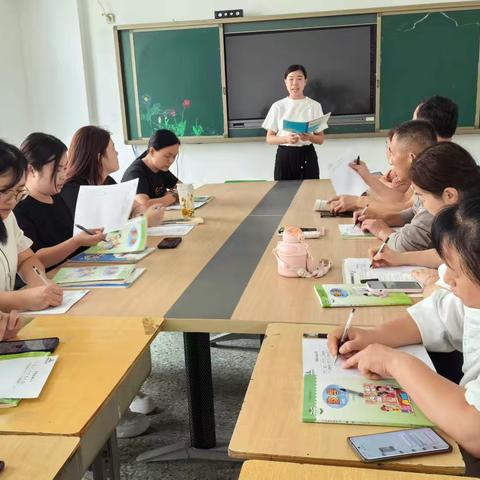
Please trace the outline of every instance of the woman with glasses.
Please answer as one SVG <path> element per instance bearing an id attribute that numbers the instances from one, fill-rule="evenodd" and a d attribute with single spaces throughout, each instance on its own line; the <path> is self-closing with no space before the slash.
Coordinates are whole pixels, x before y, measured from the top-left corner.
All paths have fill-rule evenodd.
<path id="1" fill-rule="evenodd" d="M 20 148 L 28 161 L 26 184 L 30 195 L 15 207 L 14 212 L 20 227 L 28 238 L 33 242 L 31 248 L 46 267 L 50 267 L 59 264 L 67 258 L 74 255 L 85 247 L 95 245 L 105 238 L 100 228 L 91 235 L 84 232 L 72 236 L 73 230 L 74 217 L 59 194 L 65 182 L 65 178 L 67 162 L 67 148 L 64 143 L 54 136 L 42 133 L 32 133 L 25 139 Z"/>
<path id="2" fill-rule="evenodd" d="M 143 205 L 158 205 L 167 206 L 175 203 L 178 199 L 177 193 L 171 191 L 179 182 L 178 178 L 172 173 L 169 170 L 179 154 L 180 141 L 174 133 L 166 129 L 161 129 L 154 132 L 150 138 L 147 150 L 128 167 L 123 176 L 122 181 L 126 181 L 138 178 L 138 183 L 136 201 Z"/>
<path id="3" fill-rule="evenodd" d="M 24 235 L 17 223 L 13 210 L 17 203 L 28 195 L 28 191 L 25 186 L 25 177 L 27 162 L 21 151 L 14 146 L 0 140 L 0 283 L 0 310 L 7 312 L 14 310 L 40 310 L 61 304 L 63 299 L 63 292 L 61 288 L 45 279 L 44 274 L 45 270 L 44 266 L 31 249 L 32 241 Z M 17 273 L 26 284 L 26 288 L 17 291 L 13 291 L 15 279 Z"/>
<path id="4" fill-rule="evenodd" d="M 85 185 L 111 185 L 117 183 L 110 175 L 119 170 L 118 153 L 115 149 L 114 143 L 108 131 L 96 126 L 85 126 L 76 131 L 72 139 L 68 153 L 68 162 L 66 175 L 67 179 L 60 193 L 71 213 L 74 218 L 76 203 L 80 186 Z M 149 226 L 157 225 L 162 221 L 164 213 L 161 207 L 154 205 L 142 205 L 135 201 L 131 212 L 132 216 L 143 214 L 146 216 Z"/>

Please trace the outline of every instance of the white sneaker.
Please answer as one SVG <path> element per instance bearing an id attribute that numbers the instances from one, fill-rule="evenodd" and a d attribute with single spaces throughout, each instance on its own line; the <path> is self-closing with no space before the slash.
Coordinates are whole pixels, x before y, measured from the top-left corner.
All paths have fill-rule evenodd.
<path id="1" fill-rule="evenodd" d="M 130 405 L 129 409 L 133 412 L 142 414 L 147 415 L 151 413 L 155 410 L 156 406 L 154 403 L 152 398 L 142 392 L 138 392 L 138 393 Z"/>
<path id="2" fill-rule="evenodd" d="M 120 421 L 116 428 L 116 432 L 117 438 L 130 438 L 138 436 L 142 434 L 149 428 L 150 424 L 150 419 L 144 415 L 130 411 L 130 408 L 124 415 Z"/>

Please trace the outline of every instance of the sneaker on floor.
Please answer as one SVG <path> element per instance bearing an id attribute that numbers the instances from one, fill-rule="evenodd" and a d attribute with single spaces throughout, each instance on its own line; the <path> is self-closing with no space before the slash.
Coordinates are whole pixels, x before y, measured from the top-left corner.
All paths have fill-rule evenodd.
<path id="1" fill-rule="evenodd" d="M 139 392 L 134 399 L 130 405 L 129 409 L 133 412 L 142 414 L 147 415 L 151 413 L 155 410 L 156 406 L 153 401 L 151 397 L 141 392 Z"/>
<path id="2" fill-rule="evenodd" d="M 144 433 L 149 428 L 150 424 L 150 419 L 144 415 L 127 410 L 127 411 L 122 418 L 116 428 L 117 438 L 130 438 L 138 436 Z"/>

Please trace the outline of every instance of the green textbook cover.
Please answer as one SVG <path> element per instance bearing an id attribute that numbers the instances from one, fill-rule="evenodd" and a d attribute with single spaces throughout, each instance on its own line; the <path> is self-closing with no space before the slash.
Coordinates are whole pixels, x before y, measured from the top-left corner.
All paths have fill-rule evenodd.
<path id="1" fill-rule="evenodd" d="M 61 286 L 66 286 L 73 285 L 80 286 L 87 284 L 98 282 L 121 283 L 132 274 L 135 268 L 135 265 L 117 265 L 97 266 L 72 267 L 65 267 L 60 269 L 56 274 L 53 279 L 54 282 Z"/>
<path id="2" fill-rule="evenodd" d="M 320 302 L 322 307 L 327 308 L 337 307 L 386 306 L 405 305 L 407 306 L 413 303 L 411 298 L 406 294 L 402 292 L 400 293 L 392 292 L 385 296 L 378 296 L 371 293 L 364 284 L 360 285 L 338 284 L 325 284 L 321 285 L 314 285 L 314 290 Z"/>
<path id="3" fill-rule="evenodd" d="M 323 338 L 303 338 L 303 371 L 304 375 L 302 417 L 303 422 L 359 424 L 411 427 L 422 426 L 433 426 L 413 401 L 407 392 L 393 379 L 371 380 L 362 376 L 357 369 L 342 369 L 343 360 L 340 356 L 336 363 L 328 351 L 327 340 Z M 433 365 L 423 345 L 410 345 L 399 349 L 421 360 L 434 371 Z"/>
<path id="4" fill-rule="evenodd" d="M 143 215 L 129 220 L 121 230 L 108 233 L 105 241 L 102 241 L 86 250 L 83 254 L 115 254 L 145 251 L 147 238 L 147 219 Z"/>

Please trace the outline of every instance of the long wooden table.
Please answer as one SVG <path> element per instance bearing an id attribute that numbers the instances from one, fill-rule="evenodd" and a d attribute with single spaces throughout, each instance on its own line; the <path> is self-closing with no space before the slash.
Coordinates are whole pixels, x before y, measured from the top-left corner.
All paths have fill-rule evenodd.
<path id="1" fill-rule="evenodd" d="M 76 464 L 76 458 L 75 453 L 81 441 L 76 437 L 29 435 L 0 435 L 0 460 L 5 461 L 5 468 L 1 475 L 2 480 L 53 480 L 64 480 L 82 477 L 82 473 Z"/>
<path id="2" fill-rule="evenodd" d="M 320 465 L 314 465 L 280 462 L 262 461 L 252 460 L 244 463 L 238 480 L 353 480 L 465 480 L 472 480 L 473 477 L 412 473 L 344 467 Z"/>
<path id="3" fill-rule="evenodd" d="M 115 437 L 114 429 L 150 372 L 151 367 L 150 344 L 158 333 L 162 322 L 140 317 L 81 317 L 47 316 L 37 318 L 19 332 L 19 338 L 29 338 L 60 337 L 60 343 L 55 353 L 59 358 L 38 399 L 23 400 L 17 408 L 0 409 L 0 434 L 62 435 L 81 438 L 78 453 L 80 469 L 83 473 L 96 459 L 99 451 Z M 115 458 L 115 452 L 110 452 L 107 456 Z M 114 441 L 108 447 L 115 450 Z M 118 469 L 118 464 L 111 467 Z"/>
<path id="4" fill-rule="evenodd" d="M 378 242 L 372 239 L 340 240 L 337 224 L 352 222 L 347 218 L 321 218 L 319 213 L 312 210 L 316 198 L 329 198 L 333 193 L 329 180 L 309 180 L 302 182 L 271 182 L 206 185 L 196 193 L 215 196 L 213 201 L 197 211 L 206 223 L 195 228 L 175 250 L 156 251 L 138 264 L 148 269 L 130 289 L 96 289 L 71 309 L 68 316 L 139 315 L 165 319 L 164 330 L 184 332 L 186 366 L 188 382 L 192 446 L 209 449 L 216 445 L 209 333 L 219 332 L 240 333 L 264 333 L 270 322 L 341 324 L 345 318 L 345 309 L 322 309 L 312 290 L 315 283 L 342 283 L 341 260 L 346 257 L 366 257 L 368 247 Z M 276 261 L 271 252 L 279 238 L 276 233 L 279 226 L 287 224 L 302 226 L 326 226 L 327 237 L 307 242 L 315 258 L 329 258 L 333 264 L 333 270 L 322 279 L 296 279 L 280 277 L 277 273 Z M 361 308 L 355 320 L 357 324 L 369 325 L 381 322 L 405 309 L 399 307 L 382 308 Z M 149 245 L 154 246 L 159 241 L 158 237 L 149 239 Z M 169 217 L 178 216 L 179 212 L 169 212 Z M 215 308 L 227 298 L 221 309 Z"/>
<path id="5" fill-rule="evenodd" d="M 326 326 L 272 324 L 268 328 L 242 407 L 229 447 L 229 453 L 232 457 L 244 459 L 260 459 L 348 466 L 358 466 L 425 473 L 464 474 L 464 463 L 458 445 L 450 439 L 453 449 L 451 453 L 416 457 L 379 463 L 366 464 L 361 462 L 347 443 L 348 436 L 387 431 L 395 429 L 382 426 L 349 425 L 339 424 L 305 423 L 301 421 L 302 399 L 302 335 L 306 332 L 320 332 L 325 333 L 334 326 Z"/>

